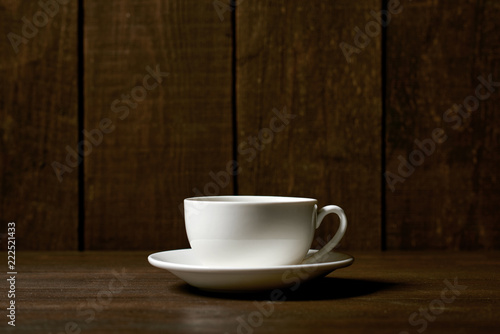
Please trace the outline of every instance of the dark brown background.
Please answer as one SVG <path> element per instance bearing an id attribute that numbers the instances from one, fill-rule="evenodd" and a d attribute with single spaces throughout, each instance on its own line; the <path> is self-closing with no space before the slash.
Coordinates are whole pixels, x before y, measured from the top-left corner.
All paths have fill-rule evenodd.
<path id="1" fill-rule="evenodd" d="M 0 220 L 5 233 L 7 221 L 16 221 L 17 250 L 173 249 L 188 246 L 179 206 L 184 198 L 197 195 L 193 188 L 218 194 L 261 194 L 316 197 L 320 205 L 337 204 L 345 209 L 350 224 L 341 249 L 500 249 L 500 182 L 499 178 L 500 148 L 500 87 L 455 130 L 443 120 L 444 112 L 474 92 L 480 75 L 500 82 L 500 2 L 491 0 L 401 1 L 402 11 L 392 17 L 385 33 L 374 33 L 368 44 L 348 62 L 338 44 L 345 42 L 354 45 L 355 29 L 373 21 L 370 11 L 378 12 L 386 1 L 264 1 L 238 0 L 236 10 L 218 14 L 212 1 L 154 0 L 69 1 L 15 53 L 6 34 L 22 34 L 23 16 L 31 21 L 40 8 L 37 2 L 0 0 Z M 448 138 L 393 192 L 382 177 L 385 171 L 397 173 L 400 155 L 407 159 L 417 140 L 429 139 L 434 128 L 443 128 Z M 82 131 L 96 129 L 103 118 L 109 118 L 115 126 L 72 173 L 65 173 L 60 183 L 52 167 L 53 162 L 65 163 L 67 146 L 76 150 Z M 122 119 L 112 109 L 112 103 L 143 83 L 147 65 L 170 74 Z M 275 108 L 296 115 L 281 132 L 274 133 L 254 156 L 238 149 L 270 123 Z M 235 179 L 214 188 L 210 174 L 226 170 L 226 164 L 236 158 L 242 169 Z M 334 218 L 329 218 L 320 229 L 316 246 L 335 231 Z"/>

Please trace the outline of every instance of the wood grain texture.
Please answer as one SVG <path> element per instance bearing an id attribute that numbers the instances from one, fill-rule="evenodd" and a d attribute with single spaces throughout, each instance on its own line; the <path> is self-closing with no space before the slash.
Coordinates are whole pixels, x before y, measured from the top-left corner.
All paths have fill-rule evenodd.
<path id="1" fill-rule="evenodd" d="M 77 148 L 77 13 L 75 1 L 49 9 L 50 15 L 34 1 L 0 1 L 0 110 L 0 233 L 6 231 L 7 222 L 16 221 L 17 249 L 50 249 L 77 249 L 77 217 L 78 213 L 77 190 L 77 170 L 73 169 L 71 173 L 64 173 L 60 183 L 52 166 L 54 160 L 65 165 L 67 145 Z"/>
<path id="2" fill-rule="evenodd" d="M 231 61 L 231 38 L 230 19 L 221 22 L 210 1 L 85 1 L 85 129 L 97 129 L 102 119 L 108 118 L 114 127 L 113 132 L 103 135 L 102 141 L 85 160 L 85 244 L 87 249 L 168 249 L 188 247 L 182 214 L 179 208 L 184 198 L 199 195 L 233 193 L 232 178 L 222 178 L 217 184 L 210 175 L 226 170 L 227 163 L 232 160 Z M 148 73 L 147 67 L 169 73 L 157 83 Z"/>
<path id="3" fill-rule="evenodd" d="M 362 1 L 317 1 L 307 4 L 300 1 L 279 1 L 270 3 L 258 1 L 243 2 L 236 8 L 237 46 L 237 115 L 239 160 L 242 167 L 238 182 L 241 194 L 302 196 L 317 198 L 320 206 L 335 204 L 344 208 L 348 218 L 348 231 L 341 243 L 341 248 L 358 249 L 380 249 L 381 207 L 380 164 L 382 107 L 381 102 L 381 37 L 378 33 L 361 52 L 352 56 L 352 62 L 348 63 L 339 44 L 343 42 L 354 46 L 355 29 L 373 20 L 369 13 L 380 9 L 379 1 Z M 327 218 L 317 234 L 316 246 L 320 245 L 336 231 L 335 218 Z M 283 122 L 276 119 L 275 108 L 281 112 L 285 109 L 295 116 Z"/>
<path id="4" fill-rule="evenodd" d="M 500 40 L 499 29 L 500 4 L 492 1 L 415 1 L 404 5 L 404 11 L 388 26 L 387 51 L 387 170 L 396 174 L 400 164 L 399 155 L 407 161 L 414 150 L 420 150 L 414 140 L 423 141 L 432 137 L 432 130 L 442 128 L 447 138 L 442 144 L 436 144 L 433 154 L 429 141 L 427 145 L 429 152 L 420 163 L 418 153 L 414 153 L 413 160 L 418 165 L 403 183 L 395 183 L 394 192 L 387 186 L 387 241 L 389 249 L 491 249 L 500 247 L 500 228 L 498 223 L 500 195 L 499 165 L 500 159 L 499 113 L 500 91 L 498 85 L 489 92 L 483 87 L 478 93 L 489 96 L 475 106 L 476 88 L 480 84 L 479 75 L 487 79 L 490 74 L 495 82 L 500 82 Z M 464 101 L 477 110 L 463 114 L 447 111 L 455 105 L 463 105 Z"/>
<path id="5" fill-rule="evenodd" d="M 354 252 L 355 262 L 352 266 L 339 270 L 310 284 L 303 284 L 296 290 L 282 289 L 287 301 L 270 303 L 270 292 L 241 295 L 226 295 L 206 293 L 191 288 L 168 272 L 151 266 L 147 262 L 145 252 L 40 252 L 19 254 L 16 302 L 18 309 L 15 333 L 64 333 L 67 325 L 86 333 L 290 333 L 372 333 L 419 333 L 425 324 L 426 333 L 497 333 L 500 316 L 500 272 L 491 269 L 500 266 L 500 253 L 460 252 L 455 253 L 437 252 Z M 242 322 L 251 323 L 250 330 L 238 329 Z M 262 315 L 258 308 L 263 306 L 272 311 Z M 0 289 L 7 291 L 6 281 L 2 280 Z M 0 324 L 1 332 L 8 326 L 5 321 Z M 457 293 L 452 292 L 448 284 L 455 285 Z M 0 306 L 4 308 L 6 299 L 1 299 Z"/>

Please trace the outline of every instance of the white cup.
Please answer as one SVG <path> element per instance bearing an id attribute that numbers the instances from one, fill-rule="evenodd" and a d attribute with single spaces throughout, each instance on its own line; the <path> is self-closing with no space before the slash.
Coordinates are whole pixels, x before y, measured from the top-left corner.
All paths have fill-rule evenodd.
<path id="1" fill-rule="evenodd" d="M 344 235 L 347 224 L 347 220 L 342 209 L 338 206 L 330 205 L 317 210 L 317 200 L 308 198 L 264 196 L 209 196 L 184 199 L 185 222 L 188 239 L 195 255 L 204 265 L 212 267 L 263 267 L 304 263 L 311 263 L 333 249 Z M 340 219 L 340 227 L 332 239 L 312 258 L 304 259 L 312 243 L 315 231 L 320 225 L 324 217 L 330 213 L 336 213 Z"/>

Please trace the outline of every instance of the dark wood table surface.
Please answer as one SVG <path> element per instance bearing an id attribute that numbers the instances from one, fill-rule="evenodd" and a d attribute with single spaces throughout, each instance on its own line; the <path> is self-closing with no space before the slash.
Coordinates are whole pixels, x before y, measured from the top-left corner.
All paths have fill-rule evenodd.
<path id="1" fill-rule="evenodd" d="M 237 295 L 206 293 L 190 287 L 168 272 L 151 266 L 147 261 L 148 252 L 17 252 L 15 293 L 16 319 L 14 328 L 6 323 L 10 320 L 5 316 L 8 304 L 6 279 L 2 279 L 1 304 L 2 312 L 0 333 L 238 333 L 424 333 L 498 333 L 500 322 L 500 252 L 390 252 L 350 252 L 356 259 L 352 266 L 335 271 L 326 277 L 301 286 L 295 291 L 282 289 L 287 301 L 270 303 L 270 292 Z"/>

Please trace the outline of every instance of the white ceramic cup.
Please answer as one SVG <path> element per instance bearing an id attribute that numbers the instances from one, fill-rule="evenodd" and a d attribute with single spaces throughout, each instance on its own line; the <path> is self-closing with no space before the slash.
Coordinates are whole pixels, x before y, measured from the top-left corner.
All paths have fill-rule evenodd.
<path id="1" fill-rule="evenodd" d="M 204 265 L 214 267 L 262 267 L 298 264 L 302 262 L 310 263 L 333 249 L 344 235 L 347 224 L 347 220 L 342 209 L 338 206 L 330 205 L 317 210 L 317 200 L 308 198 L 264 196 L 209 196 L 184 199 L 185 221 L 187 236 L 194 253 Z M 303 260 L 312 243 L 315 231 L 320 225 L 324 217 L 330 213 L 336 213 L 340 219 L 340 227 L 332 239 L 312 258 Z"/>

